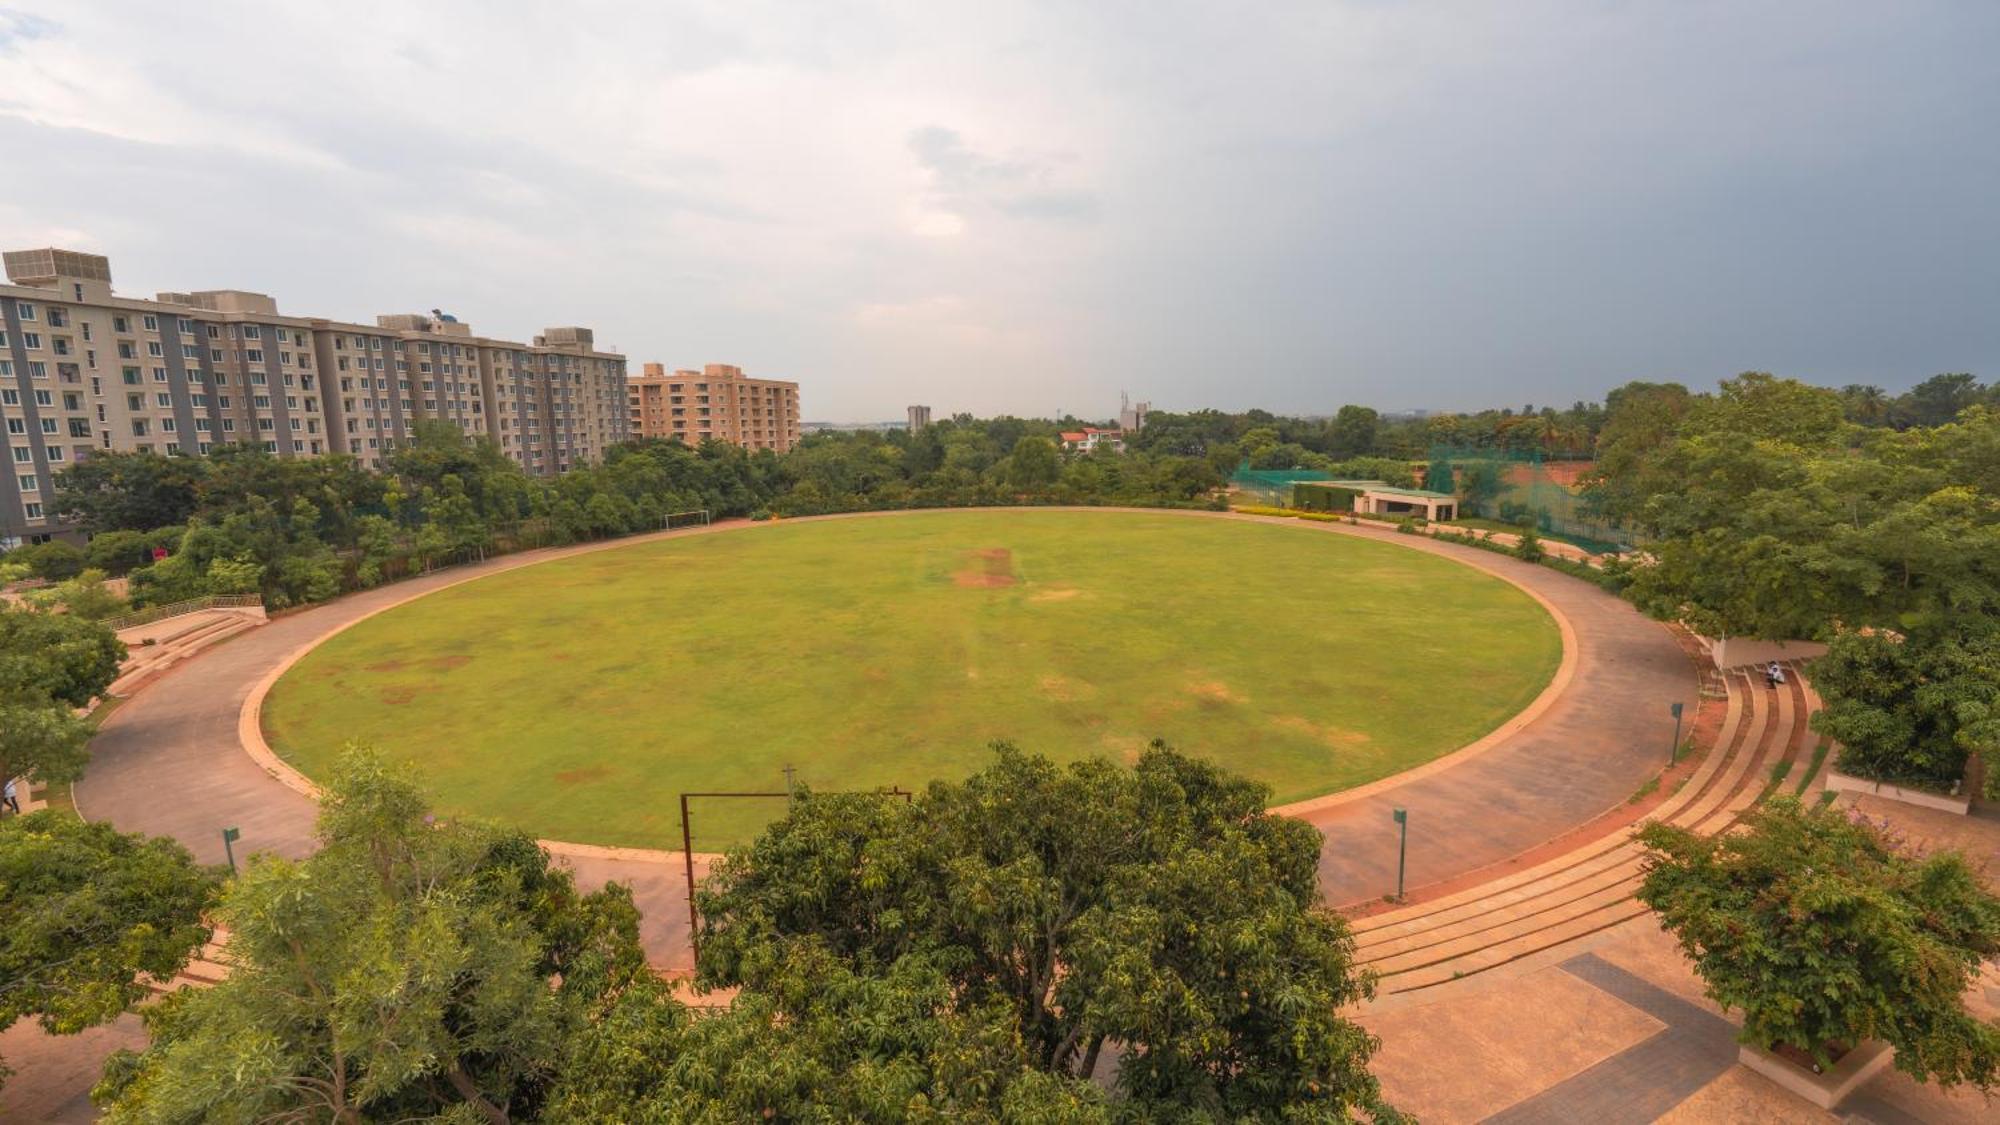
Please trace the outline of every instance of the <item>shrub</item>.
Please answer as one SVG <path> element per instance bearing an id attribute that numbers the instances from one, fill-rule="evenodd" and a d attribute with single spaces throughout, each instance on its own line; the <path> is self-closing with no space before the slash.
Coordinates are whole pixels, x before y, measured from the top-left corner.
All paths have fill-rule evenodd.
<path id="1" fill-rule="evenodd" d="M 2000 953 L 2000 899 L 1986 890 L 1962 857 L 1952 852 L 1915 861 L 1897 853 L 1879 830 L 1831 809 L 1806 810 L 1793 797 L 1780 797 L 1745 818 L 1749 831 L 1706 837 L 1663 823 L 1648 824 L 1638 836 L 1650 852 L 1638 898 L 1659 913 L 1717 1002 L 1745 1013 L 1740 1040 L 1763 1049 L 1787 1047 L 1810 1053 L 1822 1068 L 1840 1051 L 1879 1037 L 1895 1046 L 1895 1066 L 1919 1080 L 1949 1085 L 1968 1083 L 1988 1092 L 2000 1081 L 2000 1029 L 1969 1015 L 1961 999 L 1985 960 Z"/>
<path id="2" fill-rule="evenodd" d="M 53 581 L 62 581 L 75 577 L 85 569 L 86 557 L 83 551 L 70 543 L 60 540 L 52 540 L 45 543 L 20 549 L 10 556 L 10 561 L 26 563 L 35 576 Z"/>
<path id="3" fill-rule="evenodd" d="M 1530 528 L 1522 531 L 1513 550 L 1516 557 L 1529 562 L 1541 562 L 1549 556 L 1538 535 Z"/>

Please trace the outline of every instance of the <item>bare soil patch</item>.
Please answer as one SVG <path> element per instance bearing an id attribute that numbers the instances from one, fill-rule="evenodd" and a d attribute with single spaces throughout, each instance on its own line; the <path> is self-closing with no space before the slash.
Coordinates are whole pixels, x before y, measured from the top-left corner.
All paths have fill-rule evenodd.
<path id="1" fill-rule="evenodd" d="M 1004 548 L 989 548 L 968 553 L 963 567 L 953 574 L 954 582 L 961 587 L 978 588 L 1008 587 L 1018 583 L 1012 567 L 1011 550 Z"/>
<path id="2" fill-rule="evenodd" d="M 461 667 L 469 663 L 473 658 L 468 654 L 452 654 L 433 659 L 430 663 L 433 668 L 440 670 L 449 670 Z"/>
<path id="3" fill-rule="evenodd" d="M 605 766 L 592 766 L 582 768 L 560 771 L 554 774 L 554 781 L 564 785 L 573 785 L 601 780 L 609 776 L 611 772 L 610 768 Z"/>
<path id="4" fill-rule="evenodd" d="M 418 694 L 418 688 L 407 686 L 393 686 L 382 689 L 380 697 L 384 703 L 393 705 L 410 703 Z"/>
<path id="5" fill-rule="evenodd" d="M 1053 588 L 1039 591 L 1031 596 L 1031 600 L 1038 603 L 1067 601 L 1078 597 L 1082 592 L 1077 588 Z"/>
<path id="6" fill-rule="evenodd" d="M 1231 690 L 1227 684 L 1218 680 L 1191 682 L 1185 690 L 1204 704 L 1223 704 L 1244 702 L 1245 697 Z"/>

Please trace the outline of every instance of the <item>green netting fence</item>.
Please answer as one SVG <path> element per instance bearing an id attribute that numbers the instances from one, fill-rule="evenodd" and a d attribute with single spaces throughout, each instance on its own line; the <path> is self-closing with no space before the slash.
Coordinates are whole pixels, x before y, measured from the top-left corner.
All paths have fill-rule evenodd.
<path id="1" fill-rule="evenodd" d="M 1455 492 L 1461 497 L 1466 514 L 1511 524 L 1532 526 L 1545 536 L 1563 539 L 1597 553 L 1610 553 L 1631 546 L 1630 531 L 1591 513 L 1576 483 L 1593 465 L 1583 459 L 1548 459 L 1538 452 L 1440 446 L 1432 449 L 1428 459 L 1434 477 L 1442 464 L 1451 466 Z"/>
<path id="2" fill-rule="evenodd" d="M 1245 503 L 1276 507 L 1288 507 L 1292 503 L 1293 485 L 1300 481 L 1328 481 L 1334 479 L 1327 472 L 1316 470 L 1291 469 L 1283 470 L 1255 470 L 1248 468 L 1246 464 L 1238 468 L 1228 483 Z"/>

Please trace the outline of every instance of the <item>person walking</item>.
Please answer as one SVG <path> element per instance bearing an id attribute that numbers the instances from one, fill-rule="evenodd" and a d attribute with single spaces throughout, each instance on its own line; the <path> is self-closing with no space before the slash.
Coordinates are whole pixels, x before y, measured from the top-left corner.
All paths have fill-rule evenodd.
<path id="1" fill-rule="evenodd" d="M 16 815 L 21 815 L 21 809 L 18 799 L 16 779 L 10 778 L 5 781 L 4 790 L 0 790 L 0 801 Z"/>

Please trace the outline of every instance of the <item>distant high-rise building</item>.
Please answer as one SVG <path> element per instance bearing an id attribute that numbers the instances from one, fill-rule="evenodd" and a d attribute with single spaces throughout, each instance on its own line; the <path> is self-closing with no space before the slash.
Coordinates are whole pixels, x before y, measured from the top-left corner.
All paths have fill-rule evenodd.
<path id="1" fill-rule="evenodd" d="M 1150 411 L 1150 402 L 1132 403 L 1126 393 L 1121 392 L 1121 406 L 1119 418 L 1120 431 L 1131 432 L 1143 429 Z"/>
<path id="2" fill-rule="evenodd" d="M 924 405 L 911 405 L 907 407 L 908 430 L 913 433 L 922 429 L 931 423 L 932 410 L 930 406 Z"/>
<path id="3" fill-rule="evenodd" d="M 706 440 L 722 441 L 753 449 L 791 450 L 800 438 L 799 385 L 795 382 L 746 377 L 739 366 L 709 363 L 702 371 L 680 370 L 668 373 L 662 363 L 644 363 L 641 374 L 628 380 L 629 426 L 634 437 L 659 438 L 697 445 Z"/>
<path id="4" fill-rule="evenodd" d="M 600 457 L 607 446 L 625 438 L 624 356 L 596 350 L 589 328 L 549 328 L 529 344 L 473 336 L 469 326 L 443 315 L 383 315 L 372 325 L 281 314 L 273 297 L 239 289 L 160 294 L 150 301 L 114 294 L 108 257 L 53 248 L 5 252 L 6 285 L 0 285 L 0 386 L 7 387 L 5 444 L 15 472 L 0 475 L 0 547 L 43 540 L 68 530 L 54 519 L 52 475 L 100 450 L 151 452 L 170 456 L 206 453 L 217 444 L 248 442 L 282 457 L 348 453 L 370 468 L 411 437 L 418 421 L 440 421 L 493 441 L 531 474 L 551 475 Z"/>

